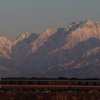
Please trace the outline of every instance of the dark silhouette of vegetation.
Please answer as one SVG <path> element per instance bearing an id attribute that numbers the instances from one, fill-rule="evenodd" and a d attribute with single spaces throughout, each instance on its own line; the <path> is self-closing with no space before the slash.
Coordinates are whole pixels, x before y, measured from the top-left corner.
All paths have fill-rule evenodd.
<path id="1" fill-rule="evenodd" d="M 43 93 L 28 92 L 22 92 L 20 91 L 16 92 L 12 92 L 8 91 L 10 92 L 0 92 L 0 100 L 100 100 L 100 93 L 57 93 L 59 92 L 52 93 L 48 92 L 48 93 L 41 92 Z"/>

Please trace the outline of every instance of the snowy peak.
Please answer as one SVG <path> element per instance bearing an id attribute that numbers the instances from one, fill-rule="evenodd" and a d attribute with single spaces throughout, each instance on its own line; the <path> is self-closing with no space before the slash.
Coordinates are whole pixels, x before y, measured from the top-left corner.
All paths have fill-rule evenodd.
<path id="1" fill-rule="evenodd" d="M 68 44 L 67 45 L 69 48 L 74 46 L 75 45 L 79 43 L 87 40 L 91 38 L 93 38 L 100 39 L 100 23 L 99 22 L 97 23 L 91 22 L 93 21 L 86 19 L 82 19 L 84 20 L 72 23 L 69 27 L 68 25 L 69 29 L 70 30 L 71 30 L 70 34 L 67 38 L 67 42 Z"/>
<path id="2" fill-rule="evenodd" d="M 3 57 L 10 58 L 10 56 L 12 44 L 8 39 L 4 37 L 0 37 L 0 57 Z"/>
<path id="3" fill-rule="evenodd" d="M 26 32 L 28 33 L 22 34 L 18 37 L 16 39 L 14 42 L 14 44 L 15 44 L 22 41 L 24 39 L 29 37 L 30 35 L 30 33 Z"/>
<path id="4" fill-rule="evenodd" d="M 9 42 L 7 43 L 11 44 L 11 41 L 4 37 L 1 37 L 0 35 L 0 41 L 3 43 Z"/>
<path id="5" fill-rule="evenodd" d="M 85 23 L 89 23 L 89 24 L 93 23 L 93 21 L 87 18 L 86 18 L 81 21 L 79 22 Z"/>
<path id="6" fill-rule="evenodd" d="M 69 30 L 73 31 L 77 29 L 77 28 L 88 27 L 88 28 L 97 24 L 97 23 L 96 23 L 91 20 L 87 18 L 83 19 L 84 20 L 74 22 L 68 26 Z M 100 23 L 98 21 L 99 25 Z"/>

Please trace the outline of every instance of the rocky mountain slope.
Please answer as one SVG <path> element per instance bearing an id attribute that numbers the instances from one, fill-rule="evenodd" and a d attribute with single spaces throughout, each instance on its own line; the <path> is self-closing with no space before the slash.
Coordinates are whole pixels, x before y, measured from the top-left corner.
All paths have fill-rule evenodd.
<path id="1" fill-rule="evenodd" d="M 83 20 L 75 22 L 66 27 L 60 27 L 54 30 L 50 29 L 46 30 L 46 32 L 40 35 L 34 33 L 30 34 L 30 33 L 23 34 L 20 36 L 12 43 L 8 40 L 7 39 L 4 43 L 0 42 L 1 49 L 0 47 L 0 65 L 1 77 L 2 75 L 2 68 L 4 68 L 5 73 L 9 71 L 5 69 L 8 69 L 16 74 L 11 73 L 13 77 L 13 75 L 17 76 L 34 77 L 32 76 L 41 77 L 78 77 L 83 78 L 90 77 L 99 77 L 100 79 L 100 22 L 94 22 L 88 19 L 83 19 Z M 4 58 L 7 60 L 4 60 L 4 66 L 2 63 L 2 59 Z M 5 41 L 1 39 L 0 41 Z"/>
<path id="2" fill-rule="evenodd" d="M 15 66 L 13 62 L 12 63 L 11 53 L 12 43 L 7 39 L 3 37 L 0 37 L 0 77 L 4 77 L 2 76 L 6 77 L 11 76 L 13 74 L 14 76 L 14 71 L 15 67 L 14 69 Z"/>

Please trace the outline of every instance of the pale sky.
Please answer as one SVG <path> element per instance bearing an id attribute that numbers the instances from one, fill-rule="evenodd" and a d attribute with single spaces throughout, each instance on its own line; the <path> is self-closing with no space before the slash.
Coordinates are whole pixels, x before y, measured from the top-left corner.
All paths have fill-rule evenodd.
<path id="1" fill-rule="evenodd" d="M 100 22 L 100 0 L 0 0 L 0 36 L 4 36 L 11 40 L 13 40 L 18 36 L 23 33 L 29 32 L 31 33 L 33 32 L 41 34 L 47 29 L 51 28 L 53 29 L 57 28 L 61 26 L 66 26 L 75 21 L 85 19 L 83 18 L 88 18 L 94 21 L 96 21 Z"/>

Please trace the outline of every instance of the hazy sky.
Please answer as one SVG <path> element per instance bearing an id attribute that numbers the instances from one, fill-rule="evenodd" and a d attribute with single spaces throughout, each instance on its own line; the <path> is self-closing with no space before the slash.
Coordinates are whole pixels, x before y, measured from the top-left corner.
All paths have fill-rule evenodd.
<path id="1" fill-rule="evenodd" d="M 11 40 L 13 40 L 18 36 L 23 33 L 29 32 L 33 32 L 41 34 L 42 33 L 46 30 L 45 29 L 51 28 L 54 29 L 59 27 L 60 26 L 66 26 L 73 22 L 74 21 L 80 20 L 84 18 L 88 18 L 94 21 L 100 21 L 100 0 L 0 0 L 0 36 L 4 36 Z"/>

